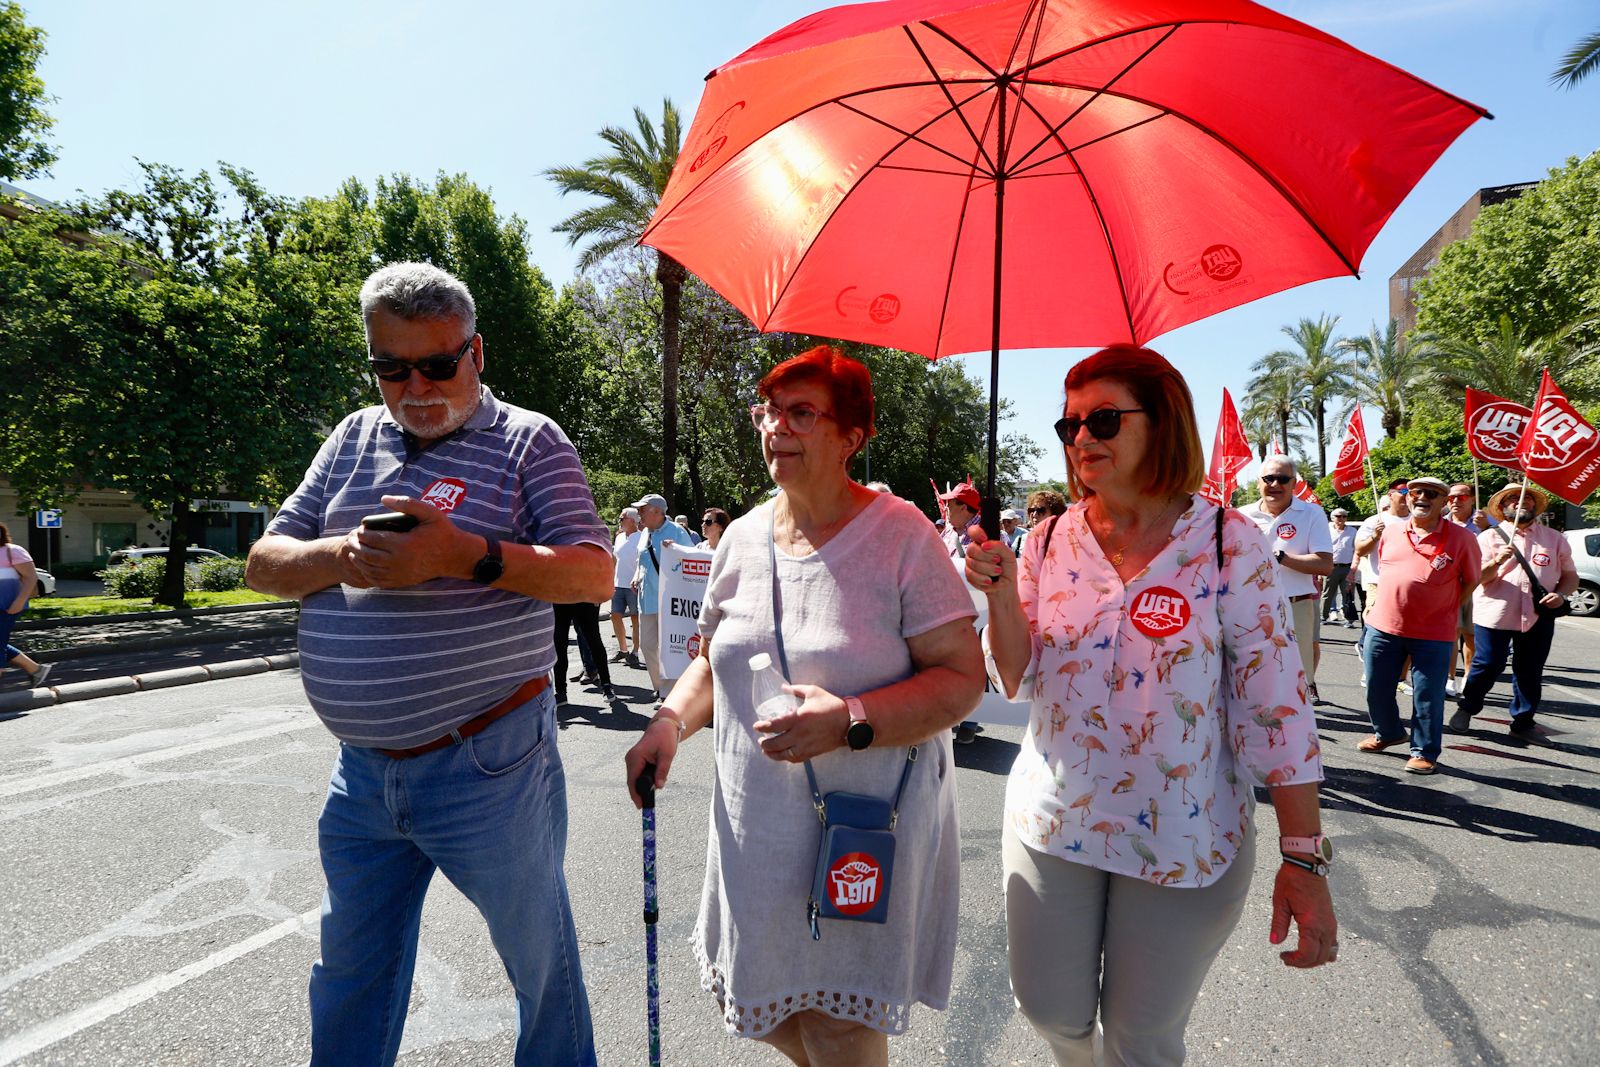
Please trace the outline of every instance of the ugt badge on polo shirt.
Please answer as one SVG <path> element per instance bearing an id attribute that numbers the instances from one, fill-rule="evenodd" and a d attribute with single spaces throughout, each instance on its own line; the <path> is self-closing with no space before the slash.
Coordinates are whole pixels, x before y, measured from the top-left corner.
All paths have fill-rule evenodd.
<path id="1" fill-rule="evenodd" d="M 444 513 L 451 513 L 466 497 L 466 487 L 463 481 L 449 478 L 442 478 L 433 482 L 421 496 L 421 501 Z"/>

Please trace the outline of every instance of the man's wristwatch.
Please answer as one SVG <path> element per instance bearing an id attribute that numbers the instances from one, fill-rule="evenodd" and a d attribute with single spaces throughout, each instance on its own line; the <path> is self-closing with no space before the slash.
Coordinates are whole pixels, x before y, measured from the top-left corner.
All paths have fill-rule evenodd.
<path id="1" fill-rule="evenodd" d="M 851 720 L 846 732 L 846 742 L 849 748 L 854 751 L 864 750 L 872 744 L 875 735 L 874 728 L 867 720 L 863 704 L 857 696 L 845 697 Z"/>
<path id="2" fill-rule="evenodd" d="M 1322 877 L 1326 877 L 1332 862 L 1334 851 L 1332 841 L 1320 834 L 1309 837 L 1280 836 L 1280 851 L 1285 862 Z M 1290 853 L 1306 854 L 1314 858 L 1308 861 Z"/>
<path id="3" fill-rule="evenodd" d="M 474 581 L 484 585 L 490 585 L 501 578 L 504 572 L 504 567 L 500 542 L 493 537 L 486 537 L 486 554 L 474 565 L 472 577 Z"/>

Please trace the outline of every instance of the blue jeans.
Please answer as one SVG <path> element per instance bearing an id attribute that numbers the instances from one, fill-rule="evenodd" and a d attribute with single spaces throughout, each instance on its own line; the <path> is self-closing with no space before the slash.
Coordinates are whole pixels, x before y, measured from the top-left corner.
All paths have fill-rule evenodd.
<path id="1" fill-rule="evenodd" d="M 1510 655 L 1513 676 L 1510 710 L 1513 717 L 1531 716 L 1537 711 L 1542 695 L 1542 676 L 1553 638 L 1555 623 L 1553 617 L 1541 616 L 1528 631 L 1523 632 L 1476 626 L 1474 655 L 1460 700 L 1460 709 L 1470 715 L 1476 715 L 1482 710 L 1484 698 L 1499 678 Z"/>
<path id="2" fill-rule="evenodd" d="M 480 910 L 515 990 L 519 1010 L 515 1065 L 594 1065 L 593 1033 L 563 869 L 567 824 L 564 772 L 555 743 L 554 694 L 549 689 L 464 742 L 412 759 L 394 760 L 373 749 L 341 744 L 318 829 L 320 854 L 327 882 L 321 917 L 321 959 L 313 966 L 310 982 L 313 1066 L 392 1065 L 399 1051 L 411 987 L 425 893 L 436 867 Z"/>
<path id="3" fill-rule="evenodd" d="M 1413 639 L 1384 632 L 1369 624 L 1366 629 L 1365 662 L 1369 718 L 1380 740 L 1395 740 L 1402 734 L 1396 691 L 1406 656 L 1410 655 L 1413 712 L 1410 738 L 1412 756 L 1436 761 L 1441 753 L 1446 681 L 1454 641 Z"/>

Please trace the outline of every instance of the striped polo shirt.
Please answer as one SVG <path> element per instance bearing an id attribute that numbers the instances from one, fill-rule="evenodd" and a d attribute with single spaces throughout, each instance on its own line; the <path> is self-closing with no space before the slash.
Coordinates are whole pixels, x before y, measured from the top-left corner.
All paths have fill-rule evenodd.
<path id="1" fill-rule="evenodd" d="M 302 678 L 311 705 L 331 732 L 346 743 L 370 747 L 410 747 L 434 739 L 498 703 L 528 679 L 547 673 L 554 666 L 553 613 L 548 602 L 463 579 L 441 578 L 403 589 L 360 589 L 340 584 L 304 597 L 298 623 Z M 349 414 L 326 440 L 301 483 L 266 530 L 303 540 L 348 534 L 366 514 L 383 511 L 382 495 L 405 495 L 440 507 L 462 530 L 516 544 L 563 545 L 591 544 L 610 552 L 609 532 L 599 519 L 575 450 L 557 424 L 543 415 L 501 403 L 483 386 L 479 408 L 459 431 L 421 450 L 381 404 Z"/>

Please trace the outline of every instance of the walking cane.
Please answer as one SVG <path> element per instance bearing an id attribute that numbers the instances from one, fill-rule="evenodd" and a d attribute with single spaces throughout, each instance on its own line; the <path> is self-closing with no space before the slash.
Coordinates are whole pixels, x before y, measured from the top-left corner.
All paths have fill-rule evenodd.
<path id="1" fill-rule="evenodd" d="M 659 986 L 657 952 L 657 933 L 658 907 L 656 877 L 656 845 L 654 764 L 646 763 L 634 785 L 641 802 L 643 845 L 644 922 L 646 935 L 647 1007 L 650 1067 L 659 1067 L 661 1060 L 659 1012 Z"/>

